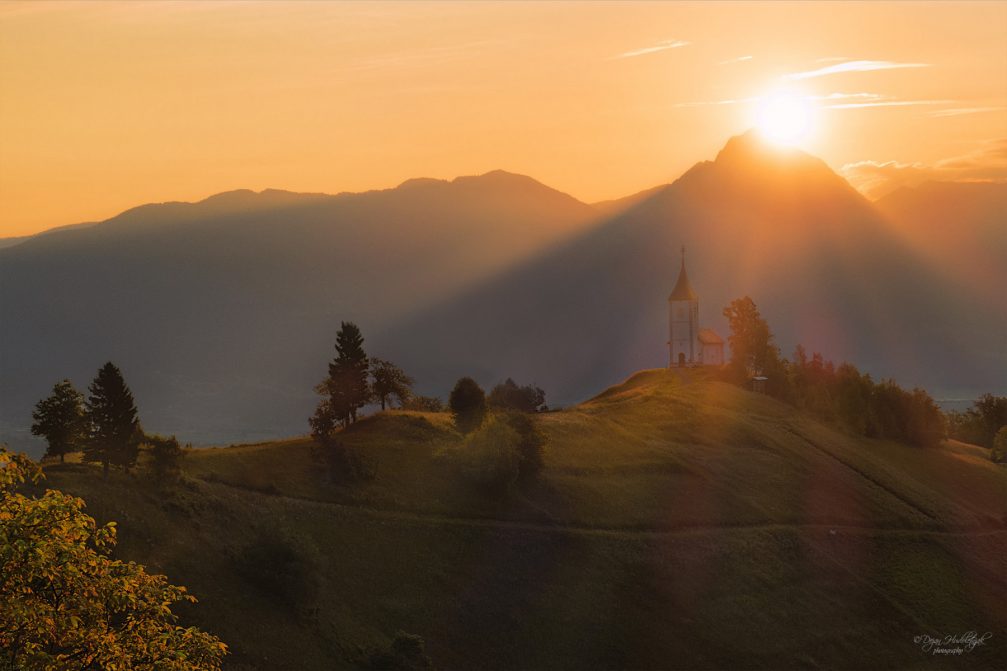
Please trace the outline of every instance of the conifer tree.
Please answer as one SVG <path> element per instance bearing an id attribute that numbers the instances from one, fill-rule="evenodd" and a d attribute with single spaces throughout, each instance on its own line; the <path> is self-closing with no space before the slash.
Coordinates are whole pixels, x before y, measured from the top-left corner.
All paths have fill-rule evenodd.
<path id="1" fill-rule="evenodd" d="M 364 351 L 364 338 L 359 328 L 352 321 L 342 321 L 339 326 L 339 331 L 335 336 L 335 358 L 328 364 L 328 376 L 318 387 L 318 392 L 328 397 L 320 402 L 311 423 L 313 431 L 317 426 L 323 426 L 333 421 L 338 421 L 345 427 L 356 420 L 356 411 L 364 407 L 371 396 L 371 390 L 368 384 L 368 355 Z"/>
<path id="2" fill-rule="evenodd" d="M 100 370 L 89 388 L 90 393 L 86 406 L 88 433 L 84 448 L 83 460 L 102 463 L 103 476 L 107 478 L 110 464 L 121 466 L 125 472 L 136 463 L 142 436 L 134 399 L 119 370 L 114 364 L 108 362 Z"/>
<path id="3" fill-rule="evenodd" d="M 54 385 L 52 395 L 38 402 L 32 414 L 34 422 L 31 428 L 31 434 L 44 437 L 48 444 L 46 456 L 58 456 L 63 463 L 65 453 L 75 451 L 81 447 L 85 433 L 84 410 L 84 396 L 75 389 L 69 380 L 64 379 Z"/>

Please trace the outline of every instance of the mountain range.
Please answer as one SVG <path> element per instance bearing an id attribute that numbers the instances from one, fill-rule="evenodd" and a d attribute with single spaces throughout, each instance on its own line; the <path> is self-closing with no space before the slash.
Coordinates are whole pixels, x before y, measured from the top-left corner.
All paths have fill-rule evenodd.
<path id="1" fill-rule="evenodd" d="M 700 321 L 727 335 L 721 311 L 733 298 L 750 294 L 768 320 L 785 355 L 797 344 L 909 386 L 921 385 L 937 396 L 973 397 L 987 391 L 1007 393 L 1007 232 L 1007 184 L 928 184 L 870 203 L 817 157 L 769 146 L 750 133 L 730 139 L 713 161 L 700 162 L 675 181 L 622 199 L 589 205 L 524 176 L 498 171 L 451 181 L 418 179 L 384 191 L 338 195 L 235 191 L 197 202 L 142 205 L 101 223 L 71 227 L 20 240 L 0 250 L 0 439 L 22 448 L 32 443 L 27 431 L 32 405 L 65 376 L 83 388 L 106 359 L 120 365 L 137 398 L 145 427 L 199 443 L 241 441 L 303 433 L 315 402 L 313 386 L 324 376 L 340 320 L 360 324 L 369 354 L 395 361 L 418 379 L 417 391 L 444 397 L 457 376 L 472 375 L 487 387 L 509 376 L 545 388 L 550 404 L 570 404 L 636 370 L 666 363 L 667 297 L 680 268 L 680 247 L 700 301 Z"/>

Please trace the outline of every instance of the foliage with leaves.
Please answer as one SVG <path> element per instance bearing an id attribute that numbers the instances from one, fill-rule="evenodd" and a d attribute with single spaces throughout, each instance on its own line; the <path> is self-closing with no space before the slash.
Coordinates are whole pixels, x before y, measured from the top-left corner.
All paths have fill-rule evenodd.
<path id="1" fill-rule="evenodd" d="M 405 406 L 412 394 L 411 388 L 415 381 L 412 377 L 408 376 L 403 370 L 391 362 L 373 357 L 370 361 L 370 370 L 372 378 L 371 387 L 374 399 L 380 403 L 381 409 L 385 410 L 393 397 L 398 400 L 400 406 Z"/>
<path id="2" fill-rule="evenodd" d="M 808 357 L 806 349 L 801 344 L 796 347 L 792 361 L 780 358 L 768 326 L 749 297 L 735 300 L 723 311 L 731 323 L 732 362 L 728 372 L 735 382 L 745 382 L 751 372 L 760 372 L 768 377 L 767 392 L 773 396 L 810 412 L 825 420 L 840 423 L 855 433 L 869 437 L 895 440 L 914 445 L 927 447 L 937 445 L 947 432 L 944 417 L 931 397 L 922 389 L 905 390 L 890 380 L 877 383 L 848 362 L 837 367 L 817 352 Z"/>
<path id="3" fill-rule="evenodd" d="M 133 396 L 125 382 L 119 369 L 109 361 L 100 370 L 90 386 L 85 414 L 88 434 L 84 445 L 83 456 L 84 461 L 97 462 L 103 464 L 103 473 L 106 478 L 110 464 L 122 467 L 125 472 L 136 464 L 143 435 L 137 415 L 137 410 Z"/>
<path id="4" fill-rule="evenodd" d="M 991 460 L 997 463 L 1002 463 L 1007 462 L 1007 425 L 1001 427 L 995 436 L 991 450 Z"/>
<path id="5" fill-rule="evenodd" d="M 144 438 L 145 443 L 150 446 L 151 468 L 156 480 L 162 483 L 167 483 L 177 481 L 181 473 L 180 463 L 185 454 L 175 436 L 167 437 L 147 434 Z"/>
<path id="6" fill-rule="evenodd" d="M 723 315 L 727 318 L 731 332 L 728 339 L 731 351 L 730 366 L 736 377 L 746 379 L 751 375 L 769 374 L 769 368 L 774 367 L 779 358 L 779 350 L 773 343 L 773 338 L 766 320 L 761 316 L 755 303 L 750 297 L 746 296 L 735 300 L 723 310 Z"/>
<path id="7" fill-rule="evenodd" d="M 62 463 L 65 454 L 81 449 L 85 436 L 84 396 L 76 390 L 69 380 L 65 379 L 54 385 L 52 395 L 38 402 L 32 416 L 34 422 L 31 428 L 32 435 L 44 437 L 48 443 L 46 457 L 59 457 Z"/>
<path id="8" fill-rule="evenodd" d="M 25 482 L 37 483 L 42 477 L 41 470 L 24 455 L 12 454 L 0 446 L 0 668 L 49 671 L 77 669 L 197 671 L 219 669 L 227 648 L 219 639 L 196 628 L 177 626 L 172 604 L 196 601 L 183 587 L 170 585 L 164 576 L 147 574 L 141 565 L 110 559 L 109 554 L 116 541 L 114 522 L 101 526 L 83 512 L 84 501 L 55 490 L 46 490 L 40 498 L 30 498 L 14 490 Z"/>
<path id="9" fill-rule="evenodd" d="M 494 387 L 488 397 L 488 404 L 493 407 L 527 413 L 533 413 L 545 410 L 545 392 L 540 388 L 534 385 L 519 386 L 513 379 L 507 377 L 506 381 Z"/>
<path id="10" fill-rule="evenodd" d="M 456 426 L 461 433 L 466 434 L 471 432 L 480 427 L 486 414 L 486 397 L 482 388 L 471 377 L 463 377 L 457 381 L 450 394 L 449 405 L 454 417 Z"/>
<path id="11" fill-rule="evenodd" d="M 986 392 L 974 402 L 973 406 L 964 412 L 948 412 L 949 434 L 954 439 L 979 445 L 992 449 L 995 436 L 1002 426 L 1007 425 L 1007 397 L 999 397 Z"/>

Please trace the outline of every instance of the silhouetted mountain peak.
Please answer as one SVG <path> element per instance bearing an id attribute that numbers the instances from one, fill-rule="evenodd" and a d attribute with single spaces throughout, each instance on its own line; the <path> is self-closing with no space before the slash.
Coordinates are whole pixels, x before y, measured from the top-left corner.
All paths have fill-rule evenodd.
<path id="1" fill-rule="evenodd" d="M 765 140 L 756 130 L 752 129 L 740 135 L 731 137 L 718 154 L 714 163 L 719 166 L 750 170 L 780 172 L 786 172 L 812 170 L 818 172 L 826 172 L 834 175 L 833 171 L 821 160 L 797 148 L 777 145 Z"/>

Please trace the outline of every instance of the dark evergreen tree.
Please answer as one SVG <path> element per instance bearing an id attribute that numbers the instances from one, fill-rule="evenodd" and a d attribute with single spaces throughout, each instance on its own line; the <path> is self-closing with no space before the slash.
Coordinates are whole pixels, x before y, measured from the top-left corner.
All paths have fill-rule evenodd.
<path id="1" fill-rule="evenodd" d="M 329 375 L 324 384 L 329 397 L 330 410 L 345 427 L 357 419 L 357 411 L 366 404 L 370 396 L 368 381 L 369 364 L 363 345 L 364 340 L 358 327 L 351 322 L 342 322 L 336 341 L 337 356 L 329 365 Z"/>
<path id="2" fill-rule="evenodd" d="M 449 405 L 454 416 L 456 427 L 463 433 L 470 433 L 481 425 L 486 413 L 486 399 L 484 391 L 472 378 L 464 377 L 457 381 L 450 395 Z"/>
<path id="3" fill-rule="evenodd" d="M 401 406 L 405 406 L 412 394 L 411 388 L 415 381 L 397 366 L 388 361 L 372 357 L 370 361 L 370 367 L 372 379 L 372 389 L 375 400 L 379 401 L 382 410 L 385 410 L 392 397 L 396 398 Z"/>
<path id="4" fill-rule="evenodd" d="M 100 370 L 89 388 L 89 395 L 86 406 L 87 437 L 84 446 L 84 461 L 101 463 L 103 467 L 103 476 L 107 478 L 110 465 L 121 466 L 125 472 L 136 463 L 142 435 L 134 399 L 119 370 L 114 364 L 108 362 Z"/>
<path id="5" fill-rule="evenodd" d="M 78 450 L 82 447 L 85 434 L 84 407 L 84 396 L 75 389 L 69 380 L 64 380 L 54 385 L 52 395 L 38 402 L 32 414 L 34 422 L 31 428 L 31 434 L 44 437 L 48 444 L 46 455 L 52 457 L 59 456 L 62 463 L 66 453 Z"/>

